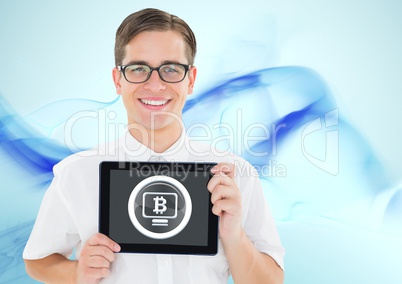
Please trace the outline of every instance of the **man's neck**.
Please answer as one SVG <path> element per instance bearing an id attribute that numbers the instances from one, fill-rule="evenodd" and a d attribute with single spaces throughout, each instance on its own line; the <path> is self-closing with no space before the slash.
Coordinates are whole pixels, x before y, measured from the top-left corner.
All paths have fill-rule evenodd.
<path id="1" fill-rule="evenodd" d="M 175 128 L 152 130 L 147 130 L 145 135 L 144 131 L 139 131 L 135 129 L 130 129 L 130 134 L 138 141 L 152 150 L 157 153 L 162 153 L 168 149 L 180 138 L 182 131 L 181 127 L 175 127 Z"/>

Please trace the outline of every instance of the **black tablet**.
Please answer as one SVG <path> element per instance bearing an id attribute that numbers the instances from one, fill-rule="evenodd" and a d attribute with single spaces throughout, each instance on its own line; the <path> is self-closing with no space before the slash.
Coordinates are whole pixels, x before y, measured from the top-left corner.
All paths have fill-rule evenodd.
<path id="1" fill-rule="evenodd" d="M 121 247 L 121 252 L 142 253 L 216 255 L 218 246 L 218 217 L 211 212 L 212 205 L 210 201 L 210 193 L 207 188 L 207 184 L 212 176 L 210 170 L 216 163 L 120 162 L 112 162 L 108 161 L 100 163 L 100 178 L 99 231 L 117 242 Z"/>

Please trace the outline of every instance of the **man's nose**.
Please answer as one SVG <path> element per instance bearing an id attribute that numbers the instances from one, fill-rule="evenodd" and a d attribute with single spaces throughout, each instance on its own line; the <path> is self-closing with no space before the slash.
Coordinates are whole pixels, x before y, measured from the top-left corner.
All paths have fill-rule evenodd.
<path id="1" fill-rule="evenodd" d="M 165 83 L 160 77 L 158 71 L 156 70 L 152 70 L 149 78 L 145 83 L 144 87 L 152 91 L 158 91 L 163 90 L 166 88 Z"/>

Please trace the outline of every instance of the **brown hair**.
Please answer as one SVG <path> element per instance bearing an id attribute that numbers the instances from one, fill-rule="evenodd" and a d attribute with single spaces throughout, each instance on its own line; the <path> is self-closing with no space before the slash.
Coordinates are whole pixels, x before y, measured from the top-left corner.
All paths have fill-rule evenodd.
<path id="1" fill-rule="evenodd" d="M 193 32 L 186 22 L 176 16 L 160 10 L 151 8 L 141 10 L 130 15 L 123 21 L 117 30 L 115 42 L 115 62 L 116 66 L 121 65 L 125 55 L 125 47 L 133 37 L 144 31 L 174 31 L 179 33 L 183 38 L 186 44 L 186 55 L 188 60 L 188 64 L 193 65 L 196 52 L 196 40 Z"/>

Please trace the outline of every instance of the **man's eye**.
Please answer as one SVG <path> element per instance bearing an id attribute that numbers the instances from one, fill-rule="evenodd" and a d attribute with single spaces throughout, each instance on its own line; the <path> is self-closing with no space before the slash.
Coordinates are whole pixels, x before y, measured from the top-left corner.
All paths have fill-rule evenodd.
<path id="1" fill-rule="evenodd" d="M 128 71 L 132 73 L 141 73 L 148 72 L 147 68 L 145 67 L 147 66 L 138 65 L 134 65 L 132 66 L 128 66 L 126 71 Z"/>
<path id="2" fill-rule="evenodd" d="M 167 73 L 175 73 L 179 72 L 178 68 L 174 65 L 167 65 L 169 66 L 165 66 L 162 68 L 162 72 Z"/>

